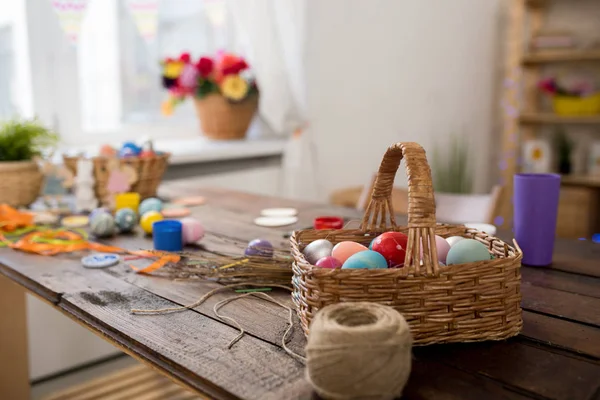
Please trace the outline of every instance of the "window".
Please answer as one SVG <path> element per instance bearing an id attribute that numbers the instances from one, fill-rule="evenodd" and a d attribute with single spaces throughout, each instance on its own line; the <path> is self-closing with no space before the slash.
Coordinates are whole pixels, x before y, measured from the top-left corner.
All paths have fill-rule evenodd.
<path id="1" fill-rule="evenodd" d="M 177 56 L 184 51 L 190 52 L 194 58 L 223 49 L 239 52 L 231 22 L 223 0 L 131 0 L 136 4 L 156 6 L 156 21 L 139 13 L 140 19 L 135 19 L 130 8 L 130 0 L 94 0 L 89 2 L 82 22 L 77 46 L 70 46 L 63 31 L 51 32 L 60 26 L 53 9 L 48 5 L 41 11 L 30 12 L 29 24 L 54 25 L 46 27 L 34 27 L 30 43 L 34 52 L 45 53 L 35 65 L 34 94 L 39 94 L 39 107 L 47 120 L 54 121 L 67 141 L 73 143 L 121 140 L 139 135 L 159 137 L 173 134 L 173 128 L 180 134 L 197 135 L 198 122 L 191 102 L 180 107 L 174 115 L 167 118 L 160 115 L 160 105 L 166 94 L 162 89 L 160 59 L 170 56 Z M 140 31 L 138 23 L 142 23 L 144 29 Z M 66 71 L 76 71 L 75 75 Z"/>
<path id="2" fill-rule="evenodd" d="M 12 81 L 14 66 L 12 29 L 10 26 L 0 27 L 0 118 L 8 118 L 15 114 L 17 110 L 15 108 L 13 101 L 13 91 L 11 81 Z"/>

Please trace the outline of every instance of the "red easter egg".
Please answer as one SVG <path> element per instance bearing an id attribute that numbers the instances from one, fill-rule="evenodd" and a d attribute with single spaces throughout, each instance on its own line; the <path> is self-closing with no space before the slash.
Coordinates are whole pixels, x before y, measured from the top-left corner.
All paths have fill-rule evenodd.
<path id="1" fill-rule="evenodd" d="M 140 158 L 151 158 L 155 156 L 155 153 L 151 150 L 143 150 L 139 155 Z"/>
<path id="2" fill-rule="evenodd" d="M 372 247 L 373 250 L 383 255 L 387 262 L 389 267 L 402 267 L 404 264 L 406 253 L 408 238 L 406 234 L 398 232 L 386 232 L 375 238 Z"/>

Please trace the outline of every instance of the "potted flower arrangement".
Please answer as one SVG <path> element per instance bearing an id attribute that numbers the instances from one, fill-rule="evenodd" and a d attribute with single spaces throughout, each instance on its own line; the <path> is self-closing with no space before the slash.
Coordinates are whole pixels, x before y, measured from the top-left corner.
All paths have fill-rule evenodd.
<path id="1" fill-rule="evenodd" d="M 541 91 L 551 96 L 554 111 L 557 115 L 566 116 L 587 116 L 600 114 L 600 93 L 596 91 L 593 85 L 587 82 L 582 82 L 569 87 L 562 85 L 554 78 L 547 78 L 539 81 L 538 86 Z"/>
<path id="2" fill-rule="evenodd" d="M 35 120 L 12 120 L 0 124 L 0 174 L 2 178 L 0 182 L 0 203 L 8 204 L 12 206 L 26 206 L 34 202 L 40 194 L 43 181 L 43 175 L 36 159 L 41 156 L 43 151 L 57 144 L 59 137 Z"/>
<path id="3" fill-rule="evenodd" d="M 166 115 L 172 114 L 175 106 L 189 97 L 193 98 L 203 133 L 210 138 L 223 140 L 240 139 L 244 137 L 258 106 L 258 86 L 249 72 L 249 66 L 243 57 L 227 53 L 219 53 L 216 58 L 202 57 L 198 61 L 193 61 L 189 53 L 183 53 L 177 59 L 169 58 L 162 61 L 162 85 L 169 91 L 169 96 L 162 106 L 162 112 Z"/>

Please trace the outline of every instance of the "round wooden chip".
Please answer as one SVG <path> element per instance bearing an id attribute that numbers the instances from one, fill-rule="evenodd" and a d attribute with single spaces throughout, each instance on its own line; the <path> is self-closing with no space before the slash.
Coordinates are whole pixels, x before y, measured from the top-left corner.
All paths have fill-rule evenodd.
<path id="1" fill-rule="evenodd" d="M 261 212 L 261 216 L 268 217 L 292 217 L 297 215 L 298 211 L 294 208 L 269 208 L 267 209 L 263 209 Z"/>
<path id="2" fill-rule="evenodd" d="M 162 215 L 166 218 L 179 218 L 188 216 L 191 212 L 188 208 L 180 207 L 168 207 L 170 208 L 166 208 L 161 211 Z"/>
<path id="3" fill-rule="evenodd" d="M 298 220 L 298 218 L 294 216 L 289 217 L 259 217 L 254 220 L 254 223 L 259 226 L 268 227 L 277 227 L 290 225 L 296 223 Z"/>
<path id="4" fill-rule="evenodd" d="M 202 196 L 192 196 L 188 197 L 184 197 L 173 200 L 172 203 L 175 204 L 187 206 L 195 206 L 204 204 L 207 200 Z"/>
<path id="5" fill-rule="evenodd" d="M 69 228 L 78 228 L 87 226 L 89 223 L 89 217 L 81 215 L 71 215 L 73 216 L 68 216 L 63 218 L 61 222 L 62 225 Z"/>

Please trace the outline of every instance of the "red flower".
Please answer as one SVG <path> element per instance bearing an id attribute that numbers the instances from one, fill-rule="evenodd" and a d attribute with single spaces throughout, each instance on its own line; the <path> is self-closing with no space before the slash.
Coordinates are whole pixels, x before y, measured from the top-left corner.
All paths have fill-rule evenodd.
<path id="1" fill-rule="evenodd" d="M 214 63 L 212 59 L 205 57 L 201 57 L 196 66 L 201 77 L 205 78 L 209 76 L 212 72 L 214 67 Z"/>
<path id="2" fill-rule="evenodd" d="M 241 59 L 235 63 L 222 69 L 222 73 L 224 76 L 232 74 L 238 74 L 242 71 L 248 68 L 248 64 L 244 61 L 246 60 Z"/>
<path id="3" fill-rule="evenodd" d="M 189 53 L 185 52 L 180 55 L 180 61 L 184 62 L 185 63 L 189 63 L 191 59 L 191 57 Z"/>

